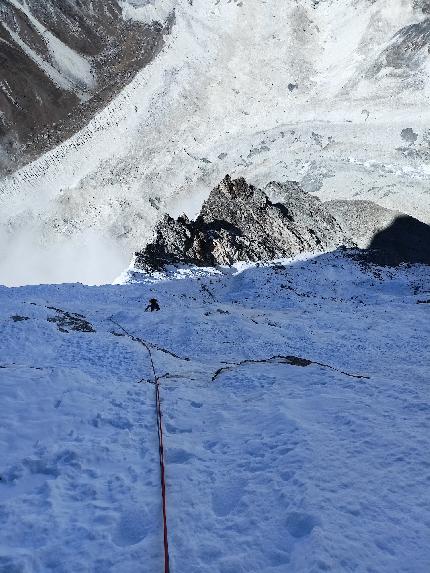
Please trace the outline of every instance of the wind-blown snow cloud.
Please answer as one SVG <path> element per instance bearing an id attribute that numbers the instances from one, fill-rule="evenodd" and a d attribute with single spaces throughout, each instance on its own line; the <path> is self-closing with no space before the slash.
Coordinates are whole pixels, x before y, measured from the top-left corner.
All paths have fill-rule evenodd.
<path id="1" fill-rule="evenodd" d="M 71 241 L 64 237 L 48 245 L 40 243 L 40 237 L 30 228 L 19 233 L 7 236 L 5 232 L 1 231 L 0 238 L 1 249 L 0 256 L 0 283 L 9 286 L 16 286 L 28 284 L 73 282 L 80 282 L 91 285 L 111 283 L 121 272 L 124 268 L 126 260 L 117 242 L 111 238 L 103 236 L 93 231 L 88 231 L 77 236 Z"/>

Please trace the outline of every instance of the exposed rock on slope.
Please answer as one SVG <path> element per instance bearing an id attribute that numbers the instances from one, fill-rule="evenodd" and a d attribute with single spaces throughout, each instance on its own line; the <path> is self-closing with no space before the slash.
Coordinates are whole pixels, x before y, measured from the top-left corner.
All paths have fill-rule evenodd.
<path id="1" fill-rule="evenodd" d="M 117 0 L 82 0 L 78 2 L 58 0 L 9 0 L 0 3 L 0 172 L 12 171 L 21 163 L 32 159 L 44 151 L 58 144 L 78 130 L 100 109 L 130 81 L 134 75 L 158 53 L 163 43 L 163 35 L 169 24 L 134 22 L 123 18 L 121 2 Z"/>
<path id="2" fill-rule="evenodd" d="M 353 237 L 355 241 L 360 248 L 368 248 L 370 245 L 376 233 L 387 227 L 398 217 L 402 215 L 400 212 L 385 208 L 371 201 L 359 200 L 335 200 L 325 202 L 324 206 L 339 223 L 342 228 L 347 235 Z"/>
<path id="3" fill-rule="evenodd" d="M 136 255 L 135 267 L 150 271 L 157 270 L 168 264 L 185 263 L 207 266 L 232 264 L 238 261 L 260 261 L 292 256 L 307 251 L 324 251 L 333 249 L 348 241 L 334 218 L 317 198 L 311 197 L 300 189 L 273 183 L 266 188 L 275 197 L 284 197 L 285 203 L 271 201 L 265 192 L 250 185 L 242 178 L 233 180 L 228 176 L 214 189 L 204 204 L 196 221 L 191 221 L 184 215 L 175 220 L 167 214 L 156 228 L 156 240 Z"/>
<path id="4" fill-rule="evenodd" d="M 267 185 L 264 190 L 272 202 L 280 203 L 285 206 L 293 217 L 295 221 L 300 221 L 301 226 L 312 229 L 318 237 L 326 237 L 326 242 L 328 247 L 331 239 L 331 244 L 339 245 L 345 242 L 345 235 L 349 237 L 355 235 L 349 232 L 345 233 L 348 229 L 341 225 L 335 213 L 332 213 L 318 197 L 304 191 L 300 184 L 294 181 L 289 181 L 284 183 L 272 182 Z M 325 236 L 330 233 L 329 238 Z"/>
<path id="5" fill-rule="evenodd" d="M 338 200 L 324 203 L 324 207 L 336 218 L 346 235 L 353 238 L 354 242 L 361 248 L 367 251 L 362 255 L 365 260 L 381 265 L 395 266 L 404 263 L 415 263 L 430 264 L 430 226 L 416 219 L 398 211 L 387 209 L 369 201 L 351 200 Z"/>
<path id="6" fill-rule="evenodd" d="M 202 207 L 200 214 L 195 221 L 191 221 L 184 215 L 175 220 L 167 214 L 157 226 L 155 240 L 144 249 L 136 254 L 135 268 L 150 272 L 161 269 L 170 264 L 191 264 L 202 266 L 231 265 L 239 261 L 254 262 L 294 256 L 303 252 L 320 252 L 333 250 L 340 246 L 358 246 L 364 250 L 359 256 L 361 260 L 378 264 L 394 266 L 404 262 L 430 264 L 430 226 L 402 213 L 385 209 L 371 202 L 361 201 L 334 201 L 323 203 L 316 197 L 307 193 L 295 182 L 280 183 L 272 182 L 267 185 L 264 191 L 248 184 L 243 178 L 233 180 L 228 176 L 212 191 Z"/>

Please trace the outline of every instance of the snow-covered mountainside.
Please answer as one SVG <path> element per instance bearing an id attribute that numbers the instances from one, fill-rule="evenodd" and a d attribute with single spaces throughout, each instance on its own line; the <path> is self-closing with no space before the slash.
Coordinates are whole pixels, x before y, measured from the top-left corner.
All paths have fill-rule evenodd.
<path id="1" fill-rule="evenodd" d="M 58 0 L 4 0 L 0 6 L 0 173 L 14 172 L 20 164 L 29 161 L 68 138 L 80 129 L 126 85 L 137 71 L 141 69 L 160 51 L 168 26 L 166 22 L 134 22 L 123 17 L 121 3 L 116 0 L 83 0 L 78 2 Z"/>
<path id="2" fill-rule="evenodd" d="M 0 225 L 3 251 L 0 266 L 2 280 L 17 284 L 31 280 L 79 280 L 100 281 L 111 279 L 126 263 L 133 251 L 149 241 L 155 223 L 164 212 L 195 214 L 206 196 L 228 171 L 233 177 L 242 176 L 260 187 L 271 181 L 297 180 L 308 190 L 326 200 L 346 198 L 375 201 L 381 206 L 405 212 L 427 223 L 430 219 L 429 122 L 429 5 L 427 0 L 284 0 L 242 0 L 158 0 L 150 1 L 122 3 L 122 18 L 127 22 L 165 22 L 171 14 L 172 28 L 160 52 L 120 93 L 77 134 L 1 182 Z M 24 268 L 19 263 L 24 252 L 33 260 Z"/>
<path id="3" fill-rule="evenodd" d="M 144 347 L 123 332 L 147 341 L 160 382 L 165 432 L 168 530 L 172 573 L 314 573 L 318 571 L 397 573 L 426 573 L 430 570 L 428 485 L 430 440 L 428 375 L 430 268 L 416 265 L 391 269 L 363 266 L 339 252 L 263 265 L 252 265 L 218 270 L 183 268 L 162 277 L 130 272 L 127 278 L 141 282 L 120 286 L 89 287 L 74 285 L 0 288 L 1 359 L 0 363 L 1 411 L 0 509 L 1 521 L 0 572 L 56 572 L 151 573 L 164 570 L 157 429 L 150 358 Z M 148 299 L 156 296 L 161 312 L 143 313 Z"/>

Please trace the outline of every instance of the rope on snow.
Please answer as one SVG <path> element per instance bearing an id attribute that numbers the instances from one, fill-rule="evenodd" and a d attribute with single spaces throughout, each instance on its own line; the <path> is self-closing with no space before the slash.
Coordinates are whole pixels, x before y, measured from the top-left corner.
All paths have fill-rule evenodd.
<path id="1" fill-rule="evenodd" d="M 170 573 L 170 564 L 168 538 L 166 490 L 165 473 L 164 445 L 163 436 L 163 426 L 160 390 L 160 379 L 157 375 L 153 358 L 150 345 L 144 340 L 132 335 L 117 322 L 110 318 L 109 320 L 119 328 L 130 338 L 134 341 L 140 343 L 147 350 L 150 360 L 151 367 L 153 375 L 153 383 L 155 387 L 156 410 L 157 418 L 157 428 L 159 444 L 160 481 L 161 485 L 162 502 L 163 524 L 164 563 L 164 573 Z"/>

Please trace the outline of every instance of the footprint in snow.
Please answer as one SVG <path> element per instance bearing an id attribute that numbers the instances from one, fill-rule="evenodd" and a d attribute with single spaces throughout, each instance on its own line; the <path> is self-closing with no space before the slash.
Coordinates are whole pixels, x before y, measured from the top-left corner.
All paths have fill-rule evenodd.
<path id="1" fill-rule="evenodd" d="M 176 464 L 183 464 L 195 457 L 194 455 L 181 449 L 167 449 L 167 463 Z"/>
<path id="2" fill-rule="evenodd" d="M 215 514 L 219 517 L 225 517 L 234 511 L 241 500 L 243 496 L 246 484 L 245 480 L 237 479 L 228 481 L 222 486 L 215 490 L 212 495 L 212 507 Z"/>
<path id="3" fill-rule="evenodd" d="M 131 508 L 122 514 L 118 523 L 113 539 L 114 543 L 118 546 L 123 547 L 137 544 L 147 536 L 151 528 L 149 516 L 145 510 L 139 509 L 133 509 Z"/>
<path id="4" fill-rule="evenodd" d="M 166 431 L 170 434 L 181 434 L 192 433 L 192 429 L 190 428 L 179 428 L 170 424 L 166 421 L 165 426 Z"/>
<path id="5" fill-rule="evenodd" d="M 294 477 L 295 473 L 294 471 L 287 471 L 289 470 L 280 473 L 280 477 L 284 482 L 289 481 Z"/>
<path id="6" fill-rule="evenodd" d="M 287 515 L 286 524 L 287 529 L 291 536 L 298 539 L 310 535 L 315 526 L 319 525 L 319 521 L 313 516 L 309 514 L 298 512 L 293 512 Z"/>

